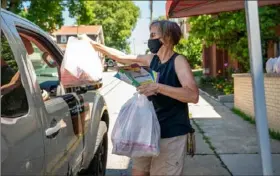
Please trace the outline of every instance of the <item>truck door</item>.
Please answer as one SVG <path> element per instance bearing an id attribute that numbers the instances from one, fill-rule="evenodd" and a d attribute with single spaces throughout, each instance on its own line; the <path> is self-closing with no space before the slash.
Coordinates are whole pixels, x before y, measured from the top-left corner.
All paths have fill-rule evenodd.
<path id="1" fill-rule="evenodd" d="M 19 24 L 17 29 L 19 36 L 26 51 L 26 58 L 28 61 L 30 66 L 29 70 L 31 75 L 32 82 L 34 87 L 36 99 L 37 111 L 44 120 L 43 126 L 44 130 L 45 156 L 45 175 L 66 175 L 73 172 L 76 173 L 82 163 L 84 147 L 84 127 L 83 123 L 85 119 L 81 119 L 84 117 L 89 117 L 89 110 L 84 105 L 81 96 L 79 96 L 74 93 L 66 94 L 64 90 L 60 85 L 60 74 L 59 70 L 61 61 L 59 57 L 61 57 L 50 42 L 43 35 L 29 27 Z"/>
<path id="2" fill-rule="evenodd" d="M 41 119 L 36 110 L 32 94 L 33 90 L 32 86 L 26 65 L 26 61 L 23 57 L 23 49 L 17 44 L 16 40 L 13 36 L 11 26 L 7 26 L 1 14 L 1 175 L 40 175 L 44 173 L 43 167 L 44 161 L 44 153 L 43 128 Z"/>

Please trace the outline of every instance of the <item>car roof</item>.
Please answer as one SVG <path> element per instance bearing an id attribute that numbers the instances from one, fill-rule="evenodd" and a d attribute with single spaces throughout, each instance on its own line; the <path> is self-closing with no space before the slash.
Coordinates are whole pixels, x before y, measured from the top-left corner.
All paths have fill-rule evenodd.
<path id="1" fill-rule="evenodd" d="M 2 8 L 1 9 L 1 16 L 4 14 L 14 18 L 21 21 L 21 22 L 25 22 L 24 23 L 32 26 L 37 28 L 42 31 L 44 30 L 40 29 L 40 27 L 28 20 L 20 16 L 13 13 Z"/>

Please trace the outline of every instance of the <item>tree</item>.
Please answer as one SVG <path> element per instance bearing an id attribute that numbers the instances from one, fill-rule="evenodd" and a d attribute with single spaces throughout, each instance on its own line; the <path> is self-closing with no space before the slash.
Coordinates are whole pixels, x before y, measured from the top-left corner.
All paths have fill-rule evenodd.
<path id="1" fill-rule="evenodd" d="M 63 0 L 50 0 L 52 1 L 46 0 L 34 0 L 36 1 L 31 1 L 31 3 L 28 9 L 28 11 L 25 17 L 36 24 L 44 30 L 49 32 L 53 32 L 55 30 L 59 28 L 63 25 L 63 19 L 62 12 L 64 11 L 64 7 Z"/>
<path id="2" fill-rule="evenodd" d="M 166 16 L 160 16 L 156 19 L 159 20 L 167 20 Z"/>
<path id="3" fill-rule="evenodd" d="M 127 40 L 131 35 L 132 31 L 136 25 L 138 17 L 140 16 L 140 9 L 131 1 L 100 1 L 102 0 L 95 1 L 73 0 L 69 0 L 69 11 L 71 17 L 75 17 L 79 25 L 102 25 L 104 33 L 105 43 L 107 46 L 115 48 L 123 51 L 130 52 L 129 44 Z"/>
<path id="4" fill-rule="evenodd" d="M 201 66 L 202 60 L 202 44 L 201 40 L 191 36 L 187 39 L 182 38 L 179 42 L 174 48 L 174 51 L 186 57 L 191 67 L 192 68 L 194 69 Z"/>
<path id="5" fill-rule="evenodd" d="M 51 32 L 56 29 L 61 27 L 63 24 L 62 12 L 64 8 L 63 0 L 28 0 L 30 1 L 24 0 L 1 0 L 1 8 L 5 9 L 23 17 L 33 22 L 44 30 L 48 32 Z M 8 41 L 6 40 L 5 39 L 3 34 L 1 34 L 1 53 L 6 62 L 14 69 L 17 70 L 17 65 L 12 53 L 10 49 Z M 28 5 L 25 9 L 23 4 Z"/>
<path id="6" fill-rule="evenodd" d="M 1 8 L 2 8 L 17 14 L 18 13 L 21 11 L 22 5 L 22 0 L 1 0 Z"/>
<path id="7" fill-rule="evenodd" d="M 63 25 L 63 20 L 62 13 L 64 9 L 65 4 L 63 4 L 63 0 L 50 0 L 52 1 L 46 0 L 1 0 L 1 7 L 5 9 L 21 16 L 33 22 L 44 30 L 48 32 L 52 32 L 56 29 L 59 28 Z M 25 9 L 23 6 L 24 3 L 27 7 Z"/>
<path id="8" fill-rule="evenodd" d="M 197 17 L 193 17 L 189 18 L 189 23 L 191 27 L 190 35 L 198 38 L 204 41 L 205 45 L 209 46 L 213 44 L 216 44 L 218 48 L 222 48 L 228 50 L 232 58 L 237 60 L 243 67 L 243 71 L 248 71 L 250 67 L 248 45 L 246 23 L 245 13 L 244 10 L 234 12 L 225 12 L 218 15 L 202 15 Z M 268 6 L 266 7 L 259 8 L 260 22 L 262 44 L 263 54 L 266 58 L 266 47 L 269 40 L 278 40 L 272 27 L 274 27 L 280 24 L 280 6 Z"/>

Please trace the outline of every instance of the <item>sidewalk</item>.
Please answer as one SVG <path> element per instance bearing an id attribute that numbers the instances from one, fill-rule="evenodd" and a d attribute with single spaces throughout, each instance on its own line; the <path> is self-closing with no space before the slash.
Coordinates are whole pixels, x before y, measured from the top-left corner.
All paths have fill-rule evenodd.
<path id="1" fill-rule="evenodd" d="M 199 103 L 197 104 L 190 104 L 189 107 L 193 120 L 193 126 L 196 130 L 196 140 L 197 150 L 196 155 L 192 158 L 187 155 L 185 164 L 184 175 L 262 175 L 260 156 L 258 154 L 258 144 L 256 136 L 257 135 L 255 126 L 249 123 L 233 113 L 229 108 L 208 96 L 201 93 Z M 119 81 L 112 77 L 113 73 L 106 73 L 106 77 L 104 80 L 104 85 L 101 92 L 105 97 L 109 110 L 110 118 L 109 139 L 110 139 L 112 128 L 121 107 L 133 94 L 135 92 L 135 88 Z M 107 171 L 106 175 L 131 175 L 131 160 L 126 157 L 111 154 L 112 148 L 111 139 L 109 141 Z M 280 141 L 271 140 L 272 151 L 273 155 L 273 167 L 275 171 L 274 175 L 280 175 Z"/>
<path id="2" fill-rule="evenodd" d="M 187 157 L 186 160 L 184 175 L 262 175 L 261 162 L 260 156 L 258 153 L 258 145 L 256 129 L 254 125 L 250 124 L 235 114 L 227 107 L 206 95 L 201 92 L 199 103 L 197 104 L 190 104 L 189 107 L 192 114 L 193 121 L 193 125 L 196 129 L 197 133 L 196 135 L 197 145 L 197 153 L 193 158 Z M 280 141 L 271 140 L 274 175 L 280 175 Z"/>

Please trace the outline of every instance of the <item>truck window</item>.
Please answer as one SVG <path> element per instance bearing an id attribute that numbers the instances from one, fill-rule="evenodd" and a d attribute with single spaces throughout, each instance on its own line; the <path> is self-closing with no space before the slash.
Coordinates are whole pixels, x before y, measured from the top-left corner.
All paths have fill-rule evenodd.
<path id="1" fill-rule="evenodd" d="M 12 118 L 22 116 L 28 113 L 29 108 L 25 90 L 22 84 L 19 69 L 12 51 L 10 46 L 2 30 L 1 33 L 1 117 Z"/>
<path id="2" fill-rule="evenodd" d="M 34 37 L 20 32 L 20 36 L 22 40 L 28 55 L 28 60 L 29 58 L 33 66 L 36 76 L 37 81 L 40 87 L 41 88 L 43 101 L 46 101 L 54 97 L 56 97 L 57 93 L 57 88 L 60 82 L 59 79 L 59 65 L 53 57 L 53 55 L 49 51 L 45 45 L 45 44 L 41 42 Z"/>

